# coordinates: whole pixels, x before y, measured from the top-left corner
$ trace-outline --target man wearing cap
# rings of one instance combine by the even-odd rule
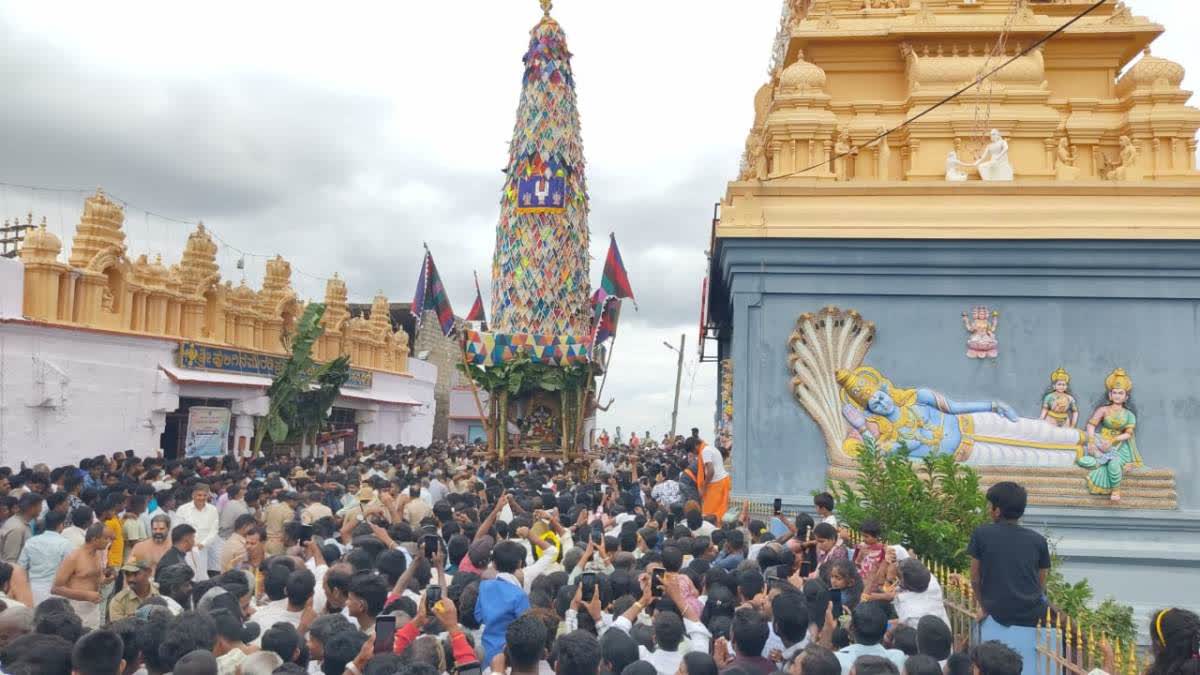
[[[284,552],[285,548],[283,533],[284,524],[295,519],[295,504],[298,496],[293,492],[280,491],[276,499],[271,502],[264,512],[264,521],[267,533],[266,552],[270,555],[276,555]]]
[[[134,616],[139,606],[145,601],[158,595],[157,589],[151,580],[153,567],[148,561],[131,558],[120,568],[125,574],[126,587],[110,600],[109,609],[109,618],[110,622]]]
[[[322,503],[322,494],[317,491],[310,491],[305,494],[304,499],[306,506],[301,510],[300,519],[303,524],[310,525],[323,518],[333,516],[333,511],[326,505]]]

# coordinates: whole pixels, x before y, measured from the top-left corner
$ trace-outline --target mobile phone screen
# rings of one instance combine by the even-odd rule
[[[314,527],[311,525],[304,525],[300,528],[299,539],[301,543],[309,542],[312,538],[314,533]]]
[[[438,551],[439,541],[437,537],[432,535],[426,535],[423,539],[424,554],[426,558],[432,560],[436,555]]]
[[[585,601],[590,601],[593,599],[596,586],[597,578],[595,573],[584,573],[581,577],[581,599]]]
[[[668,514],[666,521],[666,530],[670,531],[674,530],[676,523],[676,519],[674,514]]]
[[[374,653],[378,654],[385,653],[391,653],[394,646],[394,636],[396,629],[396,616],[391,614],[377,616],[375,627],[375,636]]]
[[[434,585],[429,585],[426,590],[426,610],[432,612],[434,605],[442,598],[442,590],[440,586]]]
[[[662,597],[664,593],[664,580],[666,572],[665,568],[656,568],[652,571],[651,586],[651,595],[654,597]]]
[[[782,498],[775,498],[773,502],[773,514],[779,515],[782,511]]]
[[[591,539],[594,543],[598,544],[602,542],[603,536],[603,532],[600,526],[593,526],[591,530]]]

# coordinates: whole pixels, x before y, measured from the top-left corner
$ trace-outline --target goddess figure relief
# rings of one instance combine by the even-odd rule
[[[1096,409],[1086,425],[1087,453],[1079,457],[1077,464],[1081,467],[1090,470],[1087,479],[1089,491],[1094,494],[1109,495],[1111,501],[1120,502],[1120,488],[1124,474],[1131,469],[1144,466],[1135,441],[1136,415],[1131,398],[1133,382],[1123,369],[1117,368],[1105,379],[1106,394],[1103,401]]]
[[[1050,375],[1051,384],[1043,398],[1041,415],[1041,419],[1054,426],[1075,428],[1079,414],[1076,400],[1070,390],[1070,375],[1065,369],[1059,368]]]
[[[996,337],[999,312],[993,311],[989,312],[988,307],[980,306],[974,308],[969,317],[967,312],[963,312],[962,317],[968,336],[966,357],[975,359],[992,358],[998,358],[998,341]]]

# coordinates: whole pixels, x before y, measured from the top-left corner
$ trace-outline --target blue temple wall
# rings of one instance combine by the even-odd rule
[[[827,466],[823,436],[791,393],[787,342],[798,315],[830,305],[856,310],[876,326],[876,338],[865,359],[900,387],[927,386],[958,400],[1000,400],[1013,405],[1022,416],[1036,417],[1052,371],[1061,366],[1069,370],[1082,426],[1104,394],[1103,380],[1116,366],[1126,369],[1133,381],[1133,402],[1138,413],[1137,443],[1147,467],[1174,469],[1180,511],[1114,510],[1097,496],[1097,509],[1032,508],[1028,518],[1060,540],[1060,552],[1068,556],[1071,575],[1083,576],[1142,611],[1157,602],[1178,602],[1179,581],[1189,577],[1191,607],[1200,606],[1200,328],[1200,242],[1124,241],[945,241],[746,239],[721,239],[716,259],[731,330],[721,352],[734,360],[734,425],[733,488],[735,495],[767,500],[779,496],[792,505],[810,506],[812,491],[822,489]],[[980,304],[999,311],[998,359],[968,359],[962,313]],[[1134,564],[1154,575],[1136,590],[1121,589],[1122,569]],[[1086,495],[1085,472],[1080,470],[1079,491]]]

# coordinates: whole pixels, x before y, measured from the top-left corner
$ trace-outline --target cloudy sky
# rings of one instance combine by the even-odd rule
[[[352,300],[369,300],[378,290],[399,301],[412,298],[423,241],[433,250],[457,311],[464,314],[473,299],[472,270],[479,270],[486,297],[501,181],[513,124],[528,31],[540,15],[536,0],[469,0],[318,4],[266,2],[3,3],[0,14],[0,182],[107,191],[128,202],[126,228],[132,253],[161,253],[168,264],[176,261],[190,227],[158,216],[204,222],[226,243],[218,257],[227,278],[241,279],[235,263],[246,251],[246,281],[258,285],[265,257],[281,253],[293,263],[293,284],[304,297],[321,298],[325,279],[337,270],[347,279]],[[598,283],[609,231],[617,233],[641,310],[625,312],[604,397],[617,400],[600,425],[665,433],[670,421],[676,357],[661,342],[687,336],[679,428],[699,427],[711,435],[716,369],[695,359],[699,296],[713,205],[734,173],[752,113],[752,95],[764,79],[780,8],[779,0],[556,0],[555,15],[567,30],[578,86],[591,196],[593,283]],[[1131,0],[1132,9],[1169,27],[1154,51],[1200,72],[1194,3],[1177,0]],[[83,195],[0,186],[0,218],[32,210],[66,240],[78,219]]]

